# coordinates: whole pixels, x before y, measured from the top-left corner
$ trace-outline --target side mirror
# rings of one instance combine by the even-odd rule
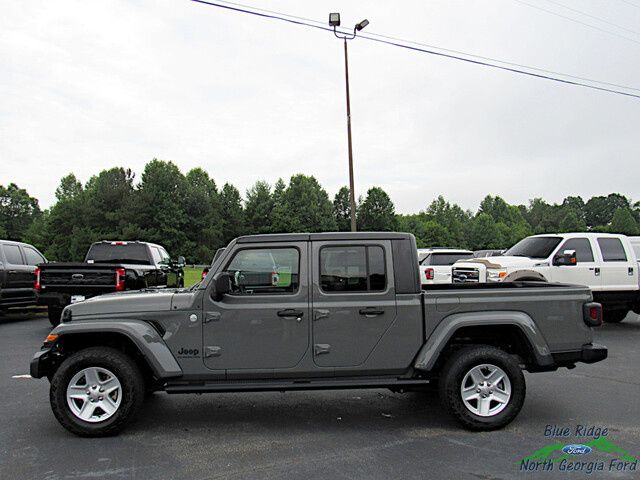
[[[213,288],[211,291],[211,296],[214,301],[219,301],[227,294],[231,291],[231,278],[229,274],[225,272],[221,272],[216,274],[213,278]]]
[[[177,260],[177,262],[181,267],[185,266],[186,262],[186,261],[184,256],[179,256]]]
[[[553,261],[553,265],[558,266],[572,266],[577,265],[577,259],[575,250],[564,250],[563,252],[556,254]]]

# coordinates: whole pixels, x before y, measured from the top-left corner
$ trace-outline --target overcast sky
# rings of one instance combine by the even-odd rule
[[[200,165],[221,185],[231,181],[242,193],[257,180],[275,181],[299,172],[316,176],[331,196],[348,181],[343,52],[341,42],[326,32],[231,12],[185,0],[91,1],[41,1],[4,1],[0,18],[0,185],[15,182],[40,200],[44,208],[51,205],[60,177],[72,171],[84,182],[102,169],[117,166],[131,167],[139,177],[145,163],[155,157],[175,162],[185,172]],[[640,201],[640,100],[534,79],[357,39],[349,44],[356,194],[363,195],[370,186],[379,185],[389,193],[399,213],[419,212],[439,194],[474,211],[487,193],[500,195],[513,204],[537,197],[559,202],[567,195],[591,196],[616,191]],[[640,0],[525,0],[534,5],[597,27],[593,29],[513,0],[459,1],[305,1],[245,0],[246,4],[324,21],[330,11],[341,11],[343,25],[352,25],[366,17],[371,21],[365,32],[385,34],[443,47],[640,88]],[[585,12],[609,23],[583,16],[558,4]]]

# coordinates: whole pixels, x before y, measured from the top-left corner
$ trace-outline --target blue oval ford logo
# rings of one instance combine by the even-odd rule
[[[592,450],[592,448],[586,445],[582,444],[570,444],[563,447],[562,450],[564,453],[572,455],[582,455],[589,454]]]

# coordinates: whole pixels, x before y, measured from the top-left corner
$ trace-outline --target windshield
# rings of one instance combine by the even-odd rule
[[[522,240],[505,252],[504,256],[519,256],[542,259],[548,258],[563,238],[559,237],[529,237]]]
[[[467,253],[461,252],[459,253],[433,253],[423,259],[421,265],[447,266],[452,265],[459,260],[473,258],[473,254],[471,252]]]
[[[141,264],[150,264],[150,261],[147,250],[146,245],[137,243],[125,243],[121,244],[101,243],[91,245],[84,262],[95,263],[118,263]]]

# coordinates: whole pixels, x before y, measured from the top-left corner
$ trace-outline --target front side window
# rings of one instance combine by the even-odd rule
[[[593,262],[594,260],[593,252],[589,240],[586,238],[577,238],[566,241],[560,249],[558,253],[561,254],[566,250],[575,250],[578,263],[585,262]]]
[[[26,263],[29,265],[34,266],[45,262],[45,260],[37,251],[32,248],[28,247],[22,248],[26,258]]]
[[[162,257],[158,248],[156,247],[150,247],[151,252],[153,260],[155,264],[160,264],[162,261]]]
[[[230,275],[232,286],[232,294],[262,294],[293,293],[297,291],[299,286],[299,251],[294,248],[253,248],[238,251],[224,271]]]
[[[347,246],[343,247],[323,247],[320,252],[320,273],[321,289],[326,292],[354,292],[383,291],[386,287],[386,269],[383,249],[379,246]]]
[[[24,263],[19,247],[16,245],[11,245],[7,244],[3,246],[4,253],[6,259],[9,264],[14,265],[23,265]]]
[[[627,257],[621,241],[617,238],[598,238],[597,241],[599,246],[602,253],[603,259],[606,262],[627,262]]]

